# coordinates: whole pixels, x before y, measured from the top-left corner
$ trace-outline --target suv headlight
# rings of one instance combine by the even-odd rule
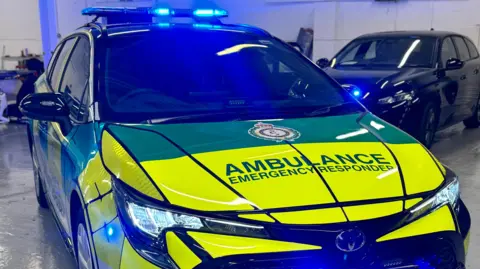
[[[413,100],[414,96],[414,91],[406,92],[401,91],[403,92],[398,92],[395,94],[394,95],[385,97],[378,100],[378,104],[392,104],[401,102],[405,101],[409,101]]]
[[[176,231],[180,233],[184,233],[189,230],[204,231],[212,233],[243,236],[261,238],[268,238],[268,235],[263,226],[259,225],[250,224],[198,215],[194,213],[188,213],[178,209],[171,209],[166,207],[162,207],[161,202],[152,201],[124,183],[117,179],[113,179],[113,185],[114,195],[118,213],[126,236],[131,244],[137,251],[141,255],[146,259],[163,268],[172,268],[165,245],[165,233],[169,231]]]
[[[426,200],[413,207],[410,211],[410,215],[408,219],[408,222],[412,221],[421,217],[433,210],[446,204],[450,204],[452,208],[457,209],[458,207],[459,193],[460,191],[458,178],[455,176],[447,179],[445,186],[433,196]]]

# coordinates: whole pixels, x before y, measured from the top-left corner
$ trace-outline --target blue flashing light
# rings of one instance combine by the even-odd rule
[[[198,28],[213,29],[218,29],[222,27],[218,25],[206,24],[193,24],[193,27]]]
[[[171,14],[171,13],[170,9],[166,8],[156,8],[152,10],[155,15],[162,16],[170,16]]]
[[[354,89],[353,94],[355,97],[359,97],[361,93],[359,90],[355,90]]]
[[[159,23],[157,24],[159,27],[166,28],[170,27],[170,23]]]
[[[108,227],[107,231],[107,235],[110,237],[113,236],[114,232],[114,229],[112,227]]]
[[[436,268],[429,263],[429,262],[424,259],[418,259],[420,260],[416,260],[415,263],[420,269],[433,269]]]
[[[196,9],[193,11],[193,15],[197,17],[226,17],[228,16],[228,12],[226,10],[220,9]]]

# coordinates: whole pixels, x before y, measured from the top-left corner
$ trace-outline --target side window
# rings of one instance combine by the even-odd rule
[[[470,57],[468,49],[466,44],[463,38],[456,36],[452,38],[453,39],[457,48],[460,60],[465,61],[469,59],[470,59]]]
[[[78,39],[65,69],[63,78],[61,81],[60,91],[64,96],[70,109],[72,118],[82,122],[86,120],[88,114],[89,88],[90,54],[90,44],[88,38],[82,37]]]
[[[458,58],[452,39],[449,37],[448,37],[443,40],[441,51],[441,61],[443,66],[446,66],[447,59],[448,60],[452,58]]]
[[[54,91],[58,91],[59,89],[59,85],[65,63],[70,52],[72,48],[75,43],[75,38],[74,38],[66,40],[61,46],[60,44],[60,50],[57,54],[57,57],[52,64],[49,76],[49,82],[51,86]]]
[[[470,53],[470,58],[475,58],[479,57],[478,51],[477,48],[469,39],[465,38],[466,44],[467,42],[468,49]]]

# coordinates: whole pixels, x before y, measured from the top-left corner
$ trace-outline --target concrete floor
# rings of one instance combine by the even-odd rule
[[[38,207],[36,202],[30,156],[26,136],[25,125],[9,124],[11,125],[0,125],[0,269],[20,269],[24,268],[35,269],[63,269],[74,268],[73,258],[69,255],[62,241],[49,211],[43,210]],[[480,195],[476,195],[480,188],[480,129],[472,130],[464,130],[463,125],[459,124],[439,133],[437,137],[438,142],[434,146],[432,150],[439,159],[454,170],[460,176],[462,196],[470,211],[473,224],[480,224]],[[480,253],[480,229],[472,224],[472,229],[468,262],[468,268],[478,268],[480,264],[480,256],[474,254]]]

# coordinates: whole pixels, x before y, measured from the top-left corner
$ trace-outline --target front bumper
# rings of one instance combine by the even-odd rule
[[[265,268],[274,269],[356,269],[369,268],[373,269],[416,268],[454,269],[465,268],[465,259],[468,243],[468,236],[470,228],[470,216],[464,204],[460,201],[459,207],[455,215],[457,231],[445,231],[381,242],[370,242],[360,250],[348,253],[338,250],[334,244],[323,245],[322,249],[271,252],[265,252],[261,242],[266,240],[237,237],[230,237],[245,244],[234,244],[232,239],[216,242],[215,235],[198,232],[192,233],[185,231],[171,231],[167,233],[166,248],[173,268],[222,269],[244,269],[248,268],[255,269]],[[122,263],[126,256],[149,267],[141,268],[160,268],[141,257],[140,253],[132,248],[128,240],[125,241],[129,247],[124,248]],[[277,243],[279,249],[285,247]],[[208,240],[204,238],[210,238],[215,240]]]
[[[388,104],[382,105],[370,103],[366,103],[365,105],[372,113],[391,124],[405,131],[410,134],[416,134],[421,123],[423,115],[423,108],[422,104],[419,99],[416,103],[406,101],[394,104]]]

